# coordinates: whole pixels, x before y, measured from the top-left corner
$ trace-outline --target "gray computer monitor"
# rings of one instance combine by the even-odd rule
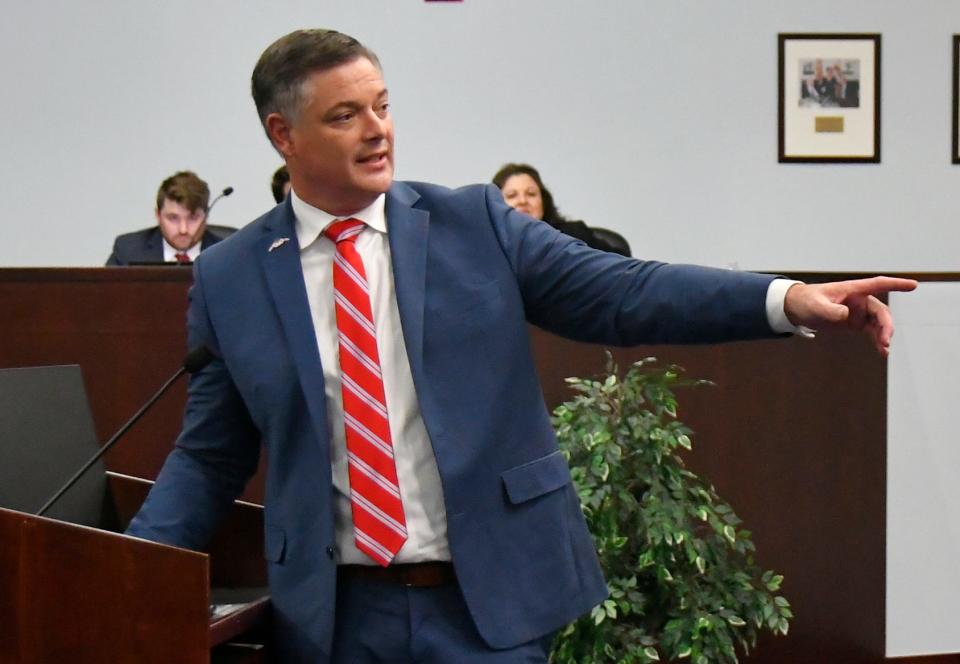
[[[99,449],[80,366],[70,365],[5,369],[0,369],[0,507],[34,513]],[[108,491],[105,467],[99,462],[44,515],[51,518],[89,526],[114,529],[115,521]]]

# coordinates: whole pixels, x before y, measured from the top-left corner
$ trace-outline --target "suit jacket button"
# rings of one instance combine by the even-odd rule
[[[332,560],[334,557],[335,552],[334,547],[330,546],[327,546],[325,550],[328,557]]]

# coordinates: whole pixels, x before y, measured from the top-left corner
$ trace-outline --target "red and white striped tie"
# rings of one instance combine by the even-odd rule
[[[337,245],[333,265],[333,280],[338,333],[345,431],[354,532],[356,546],[383,567],[388,565],[408,538],[394,457],[368,285],[364,266],[354,242],[365,224],[355,218],[332,223],[323,233]]]

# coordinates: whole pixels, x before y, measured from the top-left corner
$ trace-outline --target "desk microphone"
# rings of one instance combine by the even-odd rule
[[[136,423],[168,389],[177,379],[185,373],[195,373],[205,367],[214,357],[213,353],[205,346],[198,346],[189,351],[183,361],[181,366],[166,382],[136,413],[127,423],[123,425],[73,477],[55,493],[35,515],[43,516],[84,474],[97,461]]]
[[[208,207],[207,211],[207,215],[208,215],[216,203],[222,198],[231,195],[235,189],[231,186],[227,186],[229,187],[224,188],[221,193],[217,195]]]

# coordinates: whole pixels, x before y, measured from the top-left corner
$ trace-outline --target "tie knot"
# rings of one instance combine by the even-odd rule
[[[324,230],[324,234],[331,240],[336,243],[347,241],[353,242],[365,226],[364,222],[353,218],[337,221],[331,224]]]

